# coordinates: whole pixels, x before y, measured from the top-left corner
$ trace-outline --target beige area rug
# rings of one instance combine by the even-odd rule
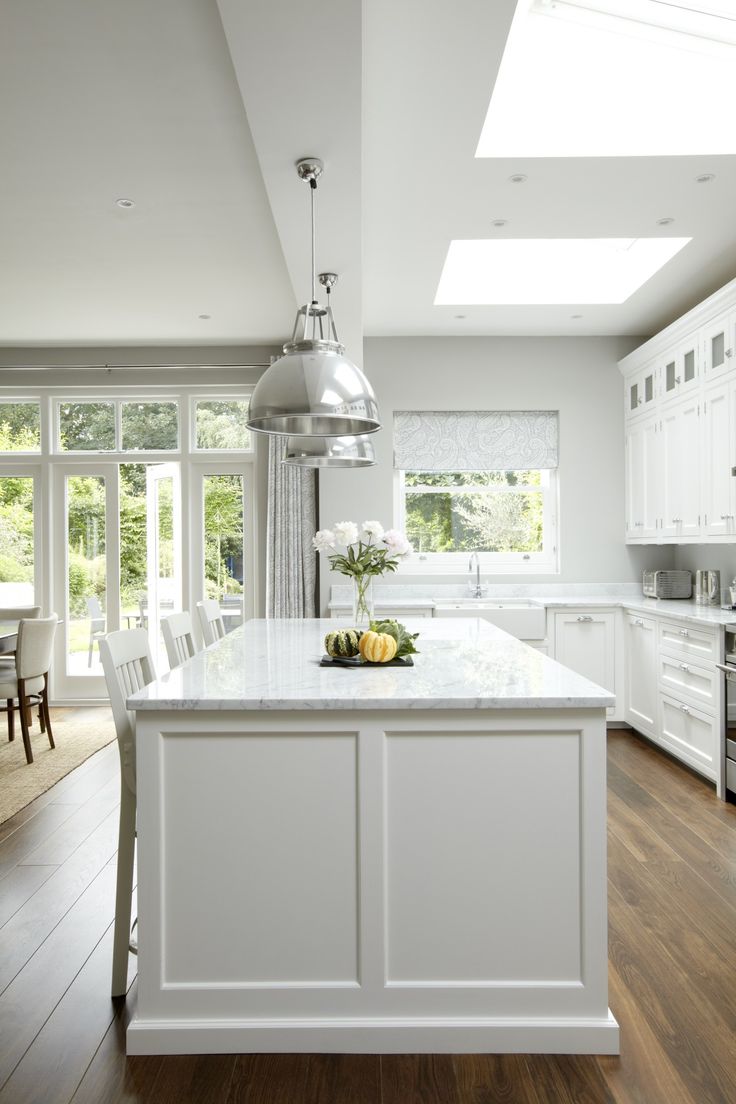
[[[34,760],[32,764],[27,764],[17,715],[15,741],[9,742],[7,736],[7,715],[0,712],[0,824],[43,793],[96,752],[116,738],[112,717],[108,710],[92,708],[86,718],[85,710],[77,709],[66,711],[52,710],[52,725],[56,747],[53,751],[49,746],[47,735],[40,732],[36,712],[34,708],[31,738]]]

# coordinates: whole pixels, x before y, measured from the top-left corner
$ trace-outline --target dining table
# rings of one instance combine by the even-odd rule
[[[0,621],[0,655],[7,655],[15,652],[17,645],[18,619],[10,620]]]

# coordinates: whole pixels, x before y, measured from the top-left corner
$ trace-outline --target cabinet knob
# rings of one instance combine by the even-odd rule
[[[593,617],[589,615],[581,615],[577,617],[577,622],[593,622]]]
[[[681,705],[680,708],[682,712],[688,714],[690,713],[690,709],[689,707],[685,705]]]
[[[644,623],[642,618],[635,618],[633,621],[634,624],[638,626],[643,626]]]
[[[682,671],[687,672],[690,670],[690,666],[688,664],[682,663],[679,666]]]
[[[688,637],[690,632],[686,629],[681,629],[678,634],[684,637]]]
[[[729,358],[733,356],[733,350],[730,348],[725,350],[725,356]]]

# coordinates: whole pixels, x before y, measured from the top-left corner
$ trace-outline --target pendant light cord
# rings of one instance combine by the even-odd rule
[[[311,231],[312,235],[311,248],[312,269],[311,278],[312,304],[316,302],[316,238],[315,215],[315,196],[317,185],[316,179],[313,177],[309,180],[310,186],[311,208]]]

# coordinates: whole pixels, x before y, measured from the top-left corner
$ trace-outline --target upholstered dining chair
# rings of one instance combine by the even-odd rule
[[[93,649],[95,641],[99,642],[104,637],[106,630],[106,621],[99,600],[96,596],[89,596],[86,600],[87,610],[90,621],[90,633],[88,651],[88,667],[92,666]]]
[[[194,641],[193,627],[191,615],[187,610],[183,612],[176,613],[162,619],[161,628],[170,668],[173,669],[192,657],[197,651]]]
[[[196,603],[205,648],[224,637],[225,633],[224,623],[219,604],[215,599],[206,599]]]
[[[24,607],[0,607],[0,622],[8,622],[19,621],[22,619],[38,619],[41,615],[41,606],[26,606]],[[9,663],[14,665],[14,652],[10,652],[0,655],[0,670],[3,663]]]
[[[147,631],[143,629],[113,631],[100,641],[100,654],[115,725],[120,759],[121,787],[112,972],[112,997],[124,996],[127,988],[128,955],[131,948],[131,917],[134,862],[135,854],[136,788],[135,715],[127,709],[126,701],[129,696],[155,680],[156,676],[151,656]]]
[[[17,706],[27,764],[33,763],[29,728],[30,706],[38,703],[42,729],[46,731],[51,749],[55,747],[48,706],[48,674],[50,670],[54,636],[58,620],[58,615],[54,614],[47,618],[22,618],[19,622],[14,666],[4,665],[0,668],[0,700],[5,699],[8,713],[8,740],[14,740],[15,702]]]

